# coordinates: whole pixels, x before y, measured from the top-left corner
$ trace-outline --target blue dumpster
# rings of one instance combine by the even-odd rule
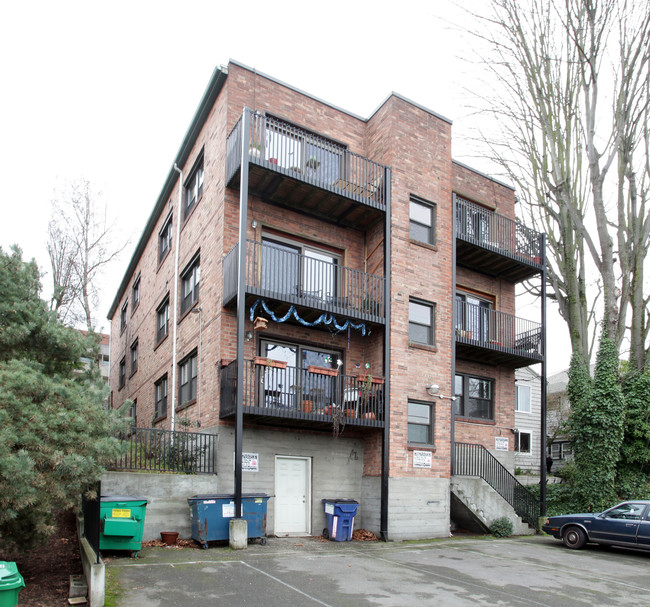
[[[327,520],[327,527],[323,529],[323,535],[326,539],[330,539],[336,541],[348,541],[352,540],[354,521],[359,504],[356,500],[348,499],[322,499],[325,508],[325,512]]]
[[[229,520],[235,517],[235,503],[233,494],[208,494],[206,495],[196,495],[188,499],[191,520],[192,538],[206,548],[209,541],[229,540]],[[261,493],[242,494],[242,517],[247,520],[248,534],[249,539],[259,539],[261,544],[265,544],[267,504],[269,496]]]

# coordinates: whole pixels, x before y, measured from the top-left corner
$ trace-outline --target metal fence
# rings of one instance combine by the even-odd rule
[[[135,470],[157,472],[173,472],[189,474],[216,474],[216,435],[196,432],[173,431],[145,428],[133,428],[121,437],[122,447],[122,454],[111,468],[119,470]]]
[[[540,264],[542,252],[542,235],[537,232],[518,222],[498,214],[460,197],[456,196],[456,227],[457,235],[480,245],[526,259],[534,263]]]
[[[460,476],[478,476],[484,480],[502,497],[511,505],[517,514],[526,522],[532,526],[537,527],[540,510],[540,503],[484,446],[479,444],[455,443],[454,460],[454,467],[452,474]]]

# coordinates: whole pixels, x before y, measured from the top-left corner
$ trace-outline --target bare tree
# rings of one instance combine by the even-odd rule
[[[590,361],[595,321],[602,320],[619,350],[625,337],[630,341],[632,366],[642,370],[648,355],[646,344],[650,327],[648,311],[649,296],[644,291],[644,269],[650,241],[649,193],[650,175],[648,122],[650,107],[650,5],[644,0],[491,0],[491,15],[475,15],[485,27],[477,35],[490,50],[483,61],[493,83],[492,92],[482,94],[482,107],[496,118],[501,134],[484,136],[492,159],[500,164],[519,189],[525,218],[548,236],[549,252],[548,276],[551,294],[568,325],[573,350]],[[588,281],[595,272],[596,281]]]
[[[108,222],[106,204],[101,202],[101,194],[93,192],[88,180],[82,178],[67,184],[61,191],[56,191],[52,203],[52,213],[48,228],[48,251],[52,271],[53,293],[50,305],[62,322],[75,326],[84,326],[90,331],[95,329],[94,312],[97,307],[99,290],[98,279],[102,270],[122,252],[127,243],[115,244],[113,240],[114,225]]]

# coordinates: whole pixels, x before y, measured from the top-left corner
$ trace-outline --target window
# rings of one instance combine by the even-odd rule
[[[137,427],[137,399],[134,399],[133,403],[130,408],[129,411],[128,417],[132,418],[130,424],[133,428]]]
[[[156,342],[159,343],[168,335],[169,327],[169,295],[167,295],[160,306],[157,308],[156,315]]]
[[[262,241],[263,246],[262,251],[263,258],[262,265],[262,288],[285,294],[296,295],[302,298],[314,299],[319,301],[334,302],[339,292],[338,283],[340,278],[339,267],[341,257],[335,253],[279,237],[271,237],[263,236]]]
[[[119,363],[119,389],[123,388],[125,386],[126,374],[126,359],[124,358],[123,357]]]
[[[140,301],[140,274],[136,279],[133,284],[132,290],[133,310],[134,312]]]
[[[529,413],[531,412],[531,390],[530,386],[516,384],[516,412]]]
[[[493,305],[490,300],[467,293],[458,292],[455,297],[456,305],[456,335],[462,338],[471,339],[479,341],[497,343],[495,336],[491,330],[495,327],[496,323],[491,321],[493,317],[492,309]]]
[[[128,302],[128,300],[127,299],[123,305],[121,311],[120,319],[121,321],[121,331],[124,331],[127,325]]]
[[[159,419],[166,416],[167,412],[167,397],[168,389],[167,374],[164,374],[155,384],[155,419]]]
[[[170,213],[163,226],[159,234],[159,261],[162,261],[170,250],[172,241],[172,214]]]
[[[179,408],[195,400],[197,396],[197,355],[195,351],[179,364],[180,375]]]
[[[199,294],[200,266],[200,258],[197,254],[188,266],[181,276],[181,315],[185,314],[194,304],[198,300]]]
[[[567,441],[565,442],[555,442],[551,444],[550,450],[550,454],[553,460],[557,460],[569,458],[572,456],[572,450],[569,442]]]
[[[427,345],[431,346],[435,345],[435,327],[434,323],[435,315],[435,305],[410,299],[409,304],[409,341],[415,343]]]
[[[435,211],[435,204],[425,201],[414,196],[411,196],[409,213],[410,223],[410,238],[417,241],[432,245],[436,244],[435,223],[436,216]]]
[[[408,444],[414,444],[433,445],[433,428],[432,424],[433,412],[432,404],[412,401],[408,401]]]
[[[493,419],[493,388],[494,380],[490,379],[461,374],[457,374],[455,378],[455,395],[457,398],[454,404],[455,410],[455,414],[464,417],[491,420]]]
[[[131,346],[130,350],[130,354],[131,376],[137,371],[138,365],[138,340],[136,339]]]
[[[515,431],[515,451],[521,453],[531,453],[531,449],[532,439],[530,432],[520,431]]]
[[[204,167],[203,162],[203,155],[201,154],[190,174],[185,186],[184,207],[184,214],[183,218],[186,219],[202,196],[203,190]]]

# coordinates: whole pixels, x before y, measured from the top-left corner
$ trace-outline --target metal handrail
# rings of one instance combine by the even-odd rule
[[[243,404],[245,411],[284,417],[317,421],[329,421],[338,416],[361,425],[382,425],[384,406],[384,379],[379,377],[363,377],[341,374],[334,370],[316,367],[306,369],[295,367],[277,367],[274,361],[267,362],[260,360],[245,360]],[[222,368],[221,417],[234,414],[236,408],[237,372],[236,360]]]
[[[456,195],[456,236],[484,247],[524,259],[532,263],[541,264],[542,260],[542,234],[516,221],[501,215]]]
[[[521,318],[483,306],[456,299],[456,340],[462,343],[478,344],[484,346],[501,348],[540,355],[542,328],[540,323]]]
[[[454,467],[451,474],[459,476],[477,476],[481,478],[512,506],[518,516],[533,527],[537,527],[538,518],[540,514],[540,503],[532,493],[513,476],[484,446],[479,444],[455,443],[454,448]]]
[[[190,474],[216,474],[216,435],[198,432],[172,431],[154,428],[132,428],[120,437],[122,445],[122,453],[110,468],[122,470],[136,470],[158,472],[176,472]]]
[[[251,116],[250,136],[248,144],[248,157],[251,162],[353,199],[378,209],[385,210],[387,194],[385,184],[386,167],[349,150],[344,146],[319,135],[272,117],[255,112]],[[226,176],[229,182],[241,164],[242,122],[241,117],[227,138]]]

